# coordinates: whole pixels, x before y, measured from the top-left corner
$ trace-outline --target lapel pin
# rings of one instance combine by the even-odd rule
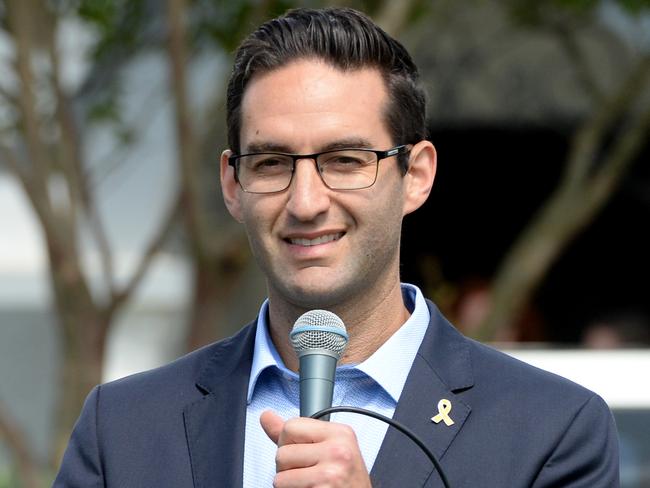
[[[454,421],[450,418],[449,414],[452,408],[451,402],[447,399],[444,398],[439,401],[437,406],[438,410],[438,414],[431,418],[432,421],[437,424],[444,420],[445,426],[450,426],[454,424]]]

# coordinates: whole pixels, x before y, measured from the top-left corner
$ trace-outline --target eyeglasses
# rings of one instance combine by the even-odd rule
[[[241,187],[245,192],[258,194],[281,192],[290,187],[297,161],[303,159],[310,159],[315,162],[318,172],[324,184],[332,190],[355,190],[367,188],[373,185],[377,178],[379,161],[394,156],[407,153],[411,150],[412,145],[402,145],[383,151],[353,148],[327,151],[306,155],[279,153],[254,153],[230,156],[227,163],[234,168],[236,179]]]

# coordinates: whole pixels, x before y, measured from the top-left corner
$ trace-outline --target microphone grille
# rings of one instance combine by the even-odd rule
[[[290,339],[297,355],[299,356],[306,351],[315,349],[326,350],[335,355],[339,359],[348,342],[348,337],[345,326],[340,318],[334,313],[324,310],[311,310],[300,316],[296,321],[290,334]]]

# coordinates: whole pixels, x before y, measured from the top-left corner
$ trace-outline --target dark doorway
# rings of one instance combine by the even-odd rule
[[[471,280],[489,281],[510,245],[559,180],[568,148],[569,128],[527,127],[475,127],[431,129],[431,139],[438,150],[438,172],[432,195],[424,207],[405,219],[402,258],[402,280],[416,283],[435,297],[437,287],[448,285],[459,287]],[[549,272],[534,300],[534,305],[541,315],[545,340],[574,343],[581,340],[585,328],[598,320],[636,322],[628,331],[634,336],[635,330],[640,334],[638,340],[647,340],[650,313],[649,286],[645,281],[650,274],[650,236],[646,230],[650,221],[650,174],[649,155],[647,150],[635,164],[616,194],[589,228],[570,245]]]

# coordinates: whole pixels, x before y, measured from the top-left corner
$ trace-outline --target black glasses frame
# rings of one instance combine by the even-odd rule
[[[334,149],[311,154],[296,154],[277,152],[259,152],[228,156],[228,164],[234,168],[235,179],[239,184],[243,191],[248,193],[265,194],[278,193],[286,190],[291,184],[295,170],[297,161],[303,159],[309,159],[313,160],[323,184],[328,188],[337,191],[353,191],[371,187],[376,182],[378,171],[379,162],[384,159],[408,153],[414,147],[410,144],[407,144],[394,147],[384,151],[365,148],[346,148]],[[318,161],[319,156],[326,154],[349,150],[360,151],[374,153],[377,157],[375,178],[371,184],[360,188],[348,189],[339,189],[330,187],[323,178],[322,171]],[[278,155],[292,158],[292,164],[291,177],[285,187],[279,190],[275,190],[270,192],[256,192],[245,189],[241,183],[239,176],[239,159],[243,157],[259,155],[261,154]]]

